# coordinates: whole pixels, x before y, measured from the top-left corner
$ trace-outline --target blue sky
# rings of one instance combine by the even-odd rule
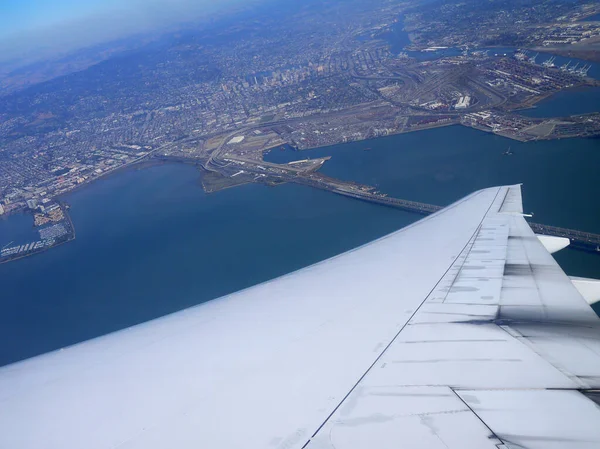
[[[220,12],[227,12],[232,6],[249,5],[263,0],[0,0],[0,64],[4,61],[20,61],[41,59],[83,47],[113,40],[137,33],[151,31],[182,22],[210,16]]]

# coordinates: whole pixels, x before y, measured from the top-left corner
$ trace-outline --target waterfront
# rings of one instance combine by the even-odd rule
[[[34,255],[62,244],[67,243],[75,238],[75,231],[68,215],[67,207],[56,203],[44,209],[42,213],[39,209],[35,213],[31,211],[21,213],[19,219],[10,220],[5,224],[9,230],[13,229],[15,233],[7,232],[12,240],[7,242],[0,240],[0,264],[9,262]],[[22,222],[28,214],[33,215],[34,226],[37,230],[38,235],[34,238],[31,232],[27,232],[27,226]],[[26,236],[28,237],[25,241],[21,240]],[[20,229],[15,227],[20,225]]]
[[[519,111],[520,114],[530,117],[541,118],[545,118],[558,116],[566,116],[584,114],[598,112],[598,107],[600,104],[600,87],[591,87],[589,88],[579,88],[560,91],[536,104],[533,108]]]
[[[0,317],[0,335],[6,344],[0,346],[0,365],[157,317],[252,285],[286,273],[331,256],[410,223],[415,217],[409,214],[354,201],[308,188],[286,185],[274,189],[254,184],[206,196],[198,184],[199,173],[192,167],[183,165],[165,165],[115,175],[67,196],[78,237],[75,241],[38,255],[0,266],[0,283],[2,287],[2,313]]]
[[[600,233],[600,221],[597,212],[597,199],[600,195],[600,184],[594,182],[600,162],[600,139],[571,139],[522,143],[461,126],[453,126],[414,133],[299,152],[291,150],[271,152],[264,158],[271,162],[286,162],[299,159],[333,156],[323,167],[322,172],[333,177],[375,186],[381,191],[394,197],[434,204],[445,205],[475,190],[493,185],[524,183],[524,209],[535,213],[535,221],[542,223]],[[502,155],[509,146],[513,156]]]
[[[583,21],[600,21],[600,13],[590,16],[586,17]]]
[[[169,164],[114,174],[63,198],[72,205],[71,214],[77,233],[77,240],[35,256],[0,266],[0,282],[3,287],[0,336],[7,344],[0,346],[0,365],[132,325],[256,284],[334,255],[390,232],[421,218],[411,214],[296,185],[272,187],[249,185],[206,195],[199,186],[199,173],[191,166]],[[479,188],[497,184],[524,182],[525,209],[534,212],[538,222],[600,233],[597,201],[600,185],[594,182],[600,162],[600,140],[578,139],[521,144],[475,130],[456,126],[300,152],[274,150],[266,158],[279,161],[328,155],[334,156],[322,169],[327,175],[373,185],[395,197],[445,205]],[[567,250],[557,254],[557,258],[569,274],[600,278],[600,256]],[[0,235],[19,231],[30,217],[16,215],[0,222]],[[510,144],[515,154],[509,157],[501,155]]]
[[[388,32],[375,36],[379,39],[385,40],[390,46],[391,53],[395,55],[404,52],[410,57],[419,61],[434,60],[443,57],[453,57],[460,56],[466,48],[448,47],[434,50],[422,51],[406,50],[410,45],[411,41],[409,35],[404,29],[403,19],[400,17],[398,22],[391,26]],[[586,65],[590,65],[587,75],[591,78],[600,79],[600,64],[577,58],[567,57],[543,51],[531,49],[524,49],[525,54],[531,57],[535,57],[535,63],[540,64],[553,58],[555,68],[559,68],[565,65],[581,67]],[[499,46],[493,47],[470,48],[469,52],[480,51],[484,51],[490,56],[496,56],[501,57],[506,56],[513,57],[515,53],[522,50],[515,47],[510,47]]]
[[[38,238],[38,233],[33,226],[33,218],[31,214],[27,212],[25,212],[7,216],[0,216],[0,229],[2,230],[0,244],[0,250],[5,246],[14,245],[22,245]]]

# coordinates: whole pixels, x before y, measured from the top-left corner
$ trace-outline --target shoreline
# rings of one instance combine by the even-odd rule
[[[75,235],[63,241],[56,243],[51,246],[38,249],[32,251],[28,251],[27,253],[14,257],[8,256],[0,258],[0,265],[12,262],[26,258],[32,256],[43,253],[50,250],[75,240]]]
[[[110,170],[92,179],[87,180],[73,187],[73,188],[54,197],[58,202],[62,201],[61,198],[72,193],[88,186],[97,181],[107,179],[114,174],[124,173],[130,170],[149,168],[156,165],[161,165],[160,161],[146,160],[152,155],[147,155],[142,158],[144,159],[137,160]]]
[[[69,233],[67,234],[67,238],[54,243],[50,246],[46,246],[32,250],[27,251],[22,254],[11,255],[3,257],[0,257],[0,265],[3,264],[16,261],[27,257],[42,253],[72,241],[76,239],[76,232],[70,215],[68,211],[69,207],[68,204],[61,200],[56,200],[62,210],[65,219],[58,222],[66,221],[69,228]]]
[[[163,161],[152,159],[150,154],[140,159],[118,167],[116,167],[93,178],[85,181],[80,184],[76,185],[67,191],[54,196],[49,196],[58,203],[66,204],[62,198],[67,195],[86,187],[97,181],[106,179],[112,175],[131,170],[135,170],[147,168],[157,165],[162,165]],[[23,206],[4,213],[0,217],[0,218],[7,217],[21,213],[22,214],[29,214],[30,210],[25,206]]]
[[[172,156],[157,154],[165,146],[163,145],[150,151],[146,154],[128,163],[111,168],[100,174],[73,186],[60,194],[50,197],[60,205],[66,215],[70,236],[65,240],[48,247],[42,247],[14,257],[8,255],[0,259],[0,263],[5,263],[45,251],[75,239],[75,229],[65,201],[66,196],[97,181],[108,178],[115,175],[173,163],[191,165],[198,168],[199,184],[206,193],[211,193],[224,188],[208,189],[203,180],[206,174],[202,168],[204,159],[200,158],[195,159],[178,156]],[[473,126],[462,123],[460,119],[460,114],[455,114],[445,119],[420,125],[416,124],[407,127],[405,123],[402,127],[384,136],[361,138],[345,142],[333,142],[322,145],[299,148],[288,142],[284,142],[262,150],[260,158],[262,160],[264,155],[280,147],[290,147],[297,151],[324,149],[346,143],[366,142],[380,138],[458,125],[513,140],[523,142],[534,140],[559,140],[567,138],[590,138],[595,136],[587,135],[571,135],[547,138],[540,138],[530,139],[508,133],[499,133],[485,127]],[[513,113],[536,109],[539,104],[561,92],[579,92],[599,88],[600,81],[590,78],[574,86],[554,92],[542,94],[515,108],[505,108],[504,112]],[[2,217],[20,214],[32,214],[24,205],[4,213]],[[571,115],[563,117],[547,117],[547,119],[558,119],[588,115],[584,113]],[[226,186],[225,188],[230,188],[254,182],[249,181]],[[408,116],[409,119],[416,116]]]
[[[170,143],[151,150],[145,155],[129,163],[112,168],[94,177],[74,186],[68,190],[51,197],[57,201],[69,194],[94,182],[108,177],[114,174],[131,170],[139,170],[169,162],[180,162],[198,165],[194,162],[182,160],[176,156],[169,160],[169,156],[154,156],[157,152]],[[578,84],[570,87],[553,92],[543,94],[531,99],[527,102],[515,107],[499,108],[510,113],[516,113],[536,109],[538,104],[561,92],[576,91],[600,87],[600,80],[588,76]],[[461,124],[459,118],[458,123],[452,122],[440,124],[436,123],[409,129],[403,129],[390,133],[388,136],[431,129]],[[26,205],[6,212],[2,216],[9,216],[13,214],[27,212]],[[447,111],[439,115],[447,114],[461,116],[454,111]],[[553,50],[552,48],[540,48],[539,50],[547,53]],[[344,142],[327,143],[323,148],[339,144]],[[305,148],[296,148],[301,151],[323,147],[307,147]],[[502,48],[508,48],[503,46],[489,46],[485,49]],[[556,117],[546,117],[549,119],[554,118],[558,119],[572,116],[558,116]],[[590,136],[569,136],[568,138],[580,137],[585,138]],[[241,132],[246,127],[242,127],[234,132]],[[273,148],[266,148],[262,152],[268,152]],[[404,51],[415,51],[424,52],[421,50],[407,50],[405,47]],[[528,50],[534,50],[536,47],[527,47]],[[365,141],[370,139],[361,139],[353,141]],[[287,142],[282,145],[292,145]],[[516,51],[517,47],[511,48]],[[274,148],[281,146],[277,144]]]
[[[111,176],[130,171],[144,169],[171,163],[181,163],[194,166],[202,166],[202,159],[189,159],[176,156],[157,156],[153,154],[158,148],[136,160],[109,170],[96,177],[85,181],[51,198],[59,203],[64,203],[63,197],[103,179],[107,179]],[[262,150],[263,155],[282,146],[288,146],[297,151],[313,150],[319,148],[325,148],[345,143],[364,142],[379,138],[452,126],[459,125],[475,129],[479,128],[462,124],[460,119],[453,119],[447,122],[436,122],[417,127],[405,128],[391,133],[387,135],[354,140],[346,142],[336,142],[325,145],[302,148],[293,145],[287,142]],[[561,92],[579,92],[600,87],[599,81],[592,83],[584,83],[552,93],[543,94],[516,108],[506,110],[506,112],[517,113],[536,109],[540,103]],[[27,207],[23,206],[4,213],[1,217],[8,217],[12,215],[31,213]],[[586,115],[592,113],[582,113],[567,116],[547,117],[546,119],[557,119],[574,117]],[[589,136],[570,136],[567,138],[589,138]],[[484,132],[492,132],[480,128]],[[503,135],[503,137],[511,138],[512,137]]]
[[[118,168],[104,175],[108,176],[125,173],[130,170],[142,170],[148,168],[170,164],[182,164],[194,166],[198,169],[198,181],[197,186],[203,189],[208,194],[225,189],[207,190],[202,181],[206,173],[202,168],[200,159],[196,160],[179,157],[173,157],[149,156],[149,157]],[[68,211],[69,206],[63,198],[56,198],[57,202],[66,214],[65,219],[69,228],[69,233],[64,240],[60,240],[50,246],[28,251],[24,254],[7,255],[6,257],[0,259],[0,264],[11,262],[49,250],[76,239],[76,230],[70,214]],[[430,124],[423,128],[404,130],[384,136],[347,142],[344,144],[358,144],[362,141],[366,146],[370,146],[367,142],[386,138],[390,138],[404,134],[430,129],[451,127],[457,125],[487,134],[497,135],[505,138],[512,139],[512,136],[495,133],[490,130],[472,126],[468,126],[454,121]],[[287,146],[295,151],[315,150],[316,149],[326,150],[338,146],[345,143],[338,142],[329,145],[299,149],[289,145]],[[78,188],[90,185],[95,181],[105,177],[101,176],[89,182],[76,186]],[[250,183],[253,181],[246,182],[226,187],[224,188],[231,188]],[[24,214],[29,214],[28,209],[20,212]],[[518,138],[513,140],[523,141]],[[279,145],[271,149],[277,148],[281,146]]]

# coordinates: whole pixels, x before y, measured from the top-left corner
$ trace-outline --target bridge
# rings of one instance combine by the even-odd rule
[[[535,233],[552,236],[569,238],[571,242],[570,247],[576,249],[593,252],[600,253],[600,235],[586,232],[552,226],[529,222],[529,224]]]
[[[222,160],[220,154],[203,165],[206,169],[219,172],[225,176],[230,176],[239,168],[243,167],[244,171],[274,178],[286,182],[291,182],[329,191],[344,196],[424,215],[429,215],[440,210],[440,206],[390,197],[377,191],[373,187],[349,181],[344,181],[314,172],[314,167],[310,169],[287,164],[277,164],[230,155],[226,155],[227,160]],[[569,229],[528,222],[535,233],[544,235],[569,238],[571,248],[600,254],[600,235]]]
[[[288,180],[301,184],[330,191],[345,196],[407,211],[424,215],[429,215],[443,208],[440,206],[395,198],[376,192],[374,188],[354,183],[345,182],[319,174],[313,174],[308,176],[298,176]],[[569,238],[571,248],[600,254],[600,235],[569,229],[535,223],[529,222],[530,226],[535,233],[544,235]]]

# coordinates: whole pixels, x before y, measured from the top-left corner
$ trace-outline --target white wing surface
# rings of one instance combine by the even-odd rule
[[[275,280],[172,315],[0,369],[0,449],[102,449],[369,448],[600,448],[600,411],[594,389],[600,389],[600,321],[522,217],[520,186],[481,190],[418,223],[352,251]]]

